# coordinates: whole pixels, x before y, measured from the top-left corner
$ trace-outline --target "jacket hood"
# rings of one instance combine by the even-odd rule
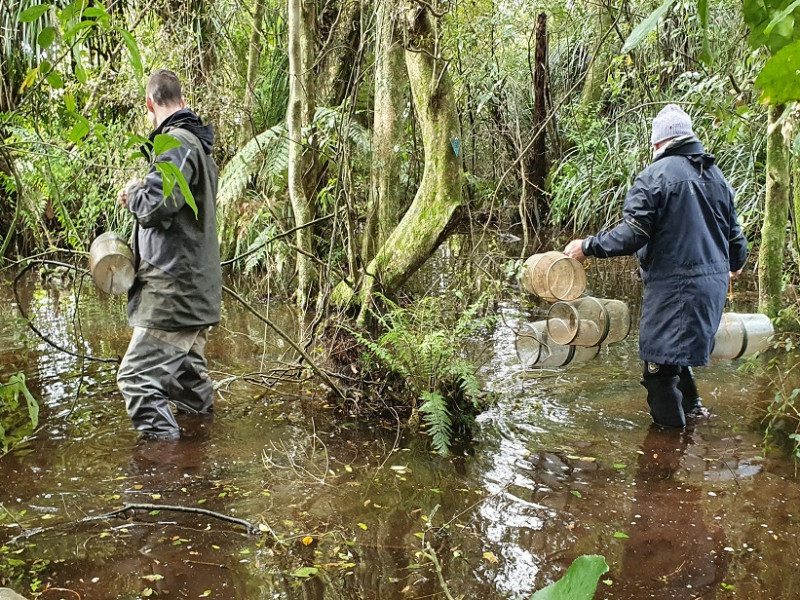
[[[654,159],[657,161],[669,156],[685,156],[694,166],[702,171],[713,165],[715,161],[714,155],[705,152],[702,142],[694,136],[687,136],[684,138],[677,138],[668,144],[661,154]]]
[[[212,124],[203,124],[199,116],[190,109],[184,108],[177,111],[168,117],[150,134],[149,138],[152,142],[156,135],[169,132],[169,130],[178,128],[186,130],[196,136],[199,140],[206,154],[210,154],[214,139],[214,133]]]

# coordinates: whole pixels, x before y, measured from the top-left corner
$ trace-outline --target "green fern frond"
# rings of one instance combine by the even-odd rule
[[[449,451],[449,447],[452,441],[452,422],[450,413],[447,404],[443,395],[437,391],[425,391],[421,395],[422,404],[418,410],[424,415],[424,422],[431,437],[432,444],[436,451],[445,456]]]
[[[229,161],[220,179],[218,197],[220,205],[224,205],[240,198],[252,177],[259,172],[264,176],[276,176],[287,168],[288,160],[288,141],[285,124],[279,124],[254,137]]]

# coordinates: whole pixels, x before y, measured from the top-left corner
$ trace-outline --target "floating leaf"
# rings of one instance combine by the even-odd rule
[[[572,490],[569,492],[578,498],[582,498],[582,494],[578,491],[576,490]]]
[[[363,530],[367,530],[368,528],[366,524],[362,523],[359,522],[357,525],[359,527]]]
[[[147,581],[152,582],[156,582],[164,579],[164,576],[160,574],[152,574],[150,575],[143,575],[141,578]]]
[[[488,551],[487,551],[482,554],[483,558],[493,564],[498,564],[499,560],[492,552]]]
[[[610,570],[603,556],[597,555],[584,555],[575,559],[562,579],[535,593],[530,600],[592,600],[595,594],[599,577]]]
[[[310,536],[306,536],[302,538],[302,541],[303,545],[308,546],[313,543],[314,539]]]
[[[614,538],[619,539],[629,539],[629,536],[622,532],[616,531],[613,535]]]
[[[317,574],[319,569],[315,567],[311,567],[305,566],[307,567],[301,567],[291,573],[291,576],[299,578],[307,578]]]
[[[623,463],[614,463],[613,467],[616,469],[623,469],[627,468],[627,465]]]

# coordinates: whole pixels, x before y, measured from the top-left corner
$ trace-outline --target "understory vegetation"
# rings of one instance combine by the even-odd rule
[[[491,322],[476,307],[514,292],[507,275],[529,254],[617,222],[627,186],[650,159],[649,133],[651,118],[665,103],[679,102],[694,119],[694,129],[737,191],[737,208],[752,250],[745,278],[754,281],[767,197],[767,133],[780,127],[791,153],[792,178],[799,145],[790,90],[764,92],[764,81],[772,77],[770,57],[793,47],[799,8],[787,1],[707,2],[700,0],[606,2],[468,2],[306,3],[294,21],[296,5],[267,0],[191,1],[179,11],[168,1],[105,4],[88,0],[22,0],[0,7],[0,25],[5,33],[0,50],[0,259],[7,268],[43,252],[82,260],[93,238],[109,229],[128,236],[132,223],[116,202],[117,189],[147,166],[137,157],[140,139],[147,131],[142,88],[150,71],[170,67],[182,78],[187,104],[216,126],[215,158],[220,166],[219,227],[229,281],[270,299],[292,300],[329,321],[374,322],[374,335],[360,334],[366,371],[374,364],[408,382],[400,391],[410,414],[420,415],[436,450],[445,451],[480,408],[481,392],[474,361],[462,352],[466,341]],[[448,322],[442,286],[414,290],[414,274],[434,253],[449,260],[468,260],[484,239],[508,235],[522,239],[518,250],[497,259],[498,269],[484,269],[481,285],[466,283],[457,290],[464,304]],[[771,297],[796,284],[800,256],[795,218],[782,224],[781,260],[769,259],[783,276]],[[461,252],[440,245],[456,230],[472,240]],[[778,118],[770,122],[763,100],[781,100]],[[314,60],[290,52],[296,43],[308,43]],[[310,327],[300,345],[311,347],[320,328]],[[794,215],[800,192],[783,211]],[[794,411],[795,395],[784,406]]]

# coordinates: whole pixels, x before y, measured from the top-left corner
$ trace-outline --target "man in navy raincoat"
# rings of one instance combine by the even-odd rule
[[[669,104],[654,118],[651,141],[654,147],[654,162],[639,174],[626,196],[621,224],[609,231],[570,242],[564,252],[581,262],[589,255],[602,258],[636,253],[645,287],[640,327],[639,354],[644,363],[642,384],[647,390],[647,399],[654,422],[662,426],[680,428],[685,426],[687,414],[702,414],[703,408],[698,395],[691,367],[707,364],[724,306],[730,278],[740,274],[747,256],[747,243],[737,219],[733,191],[710,155],[693,133],[690,117],[677,105]]]

